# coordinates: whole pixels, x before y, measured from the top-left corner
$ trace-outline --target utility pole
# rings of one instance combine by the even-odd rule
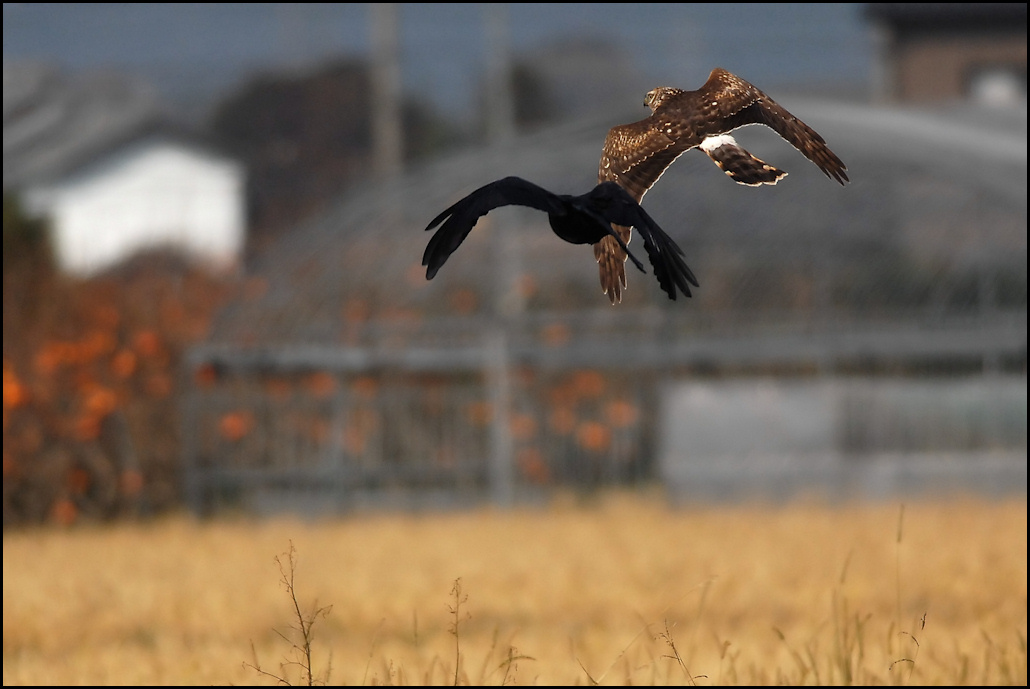
[[[372,97],[372,127],[374,168],[377,175],[382,178],[391,178],[401,171],[403,161],[403,149],[401,103],[401,78],[398,21],[398,7],[396,3],[370,3],[372,50],[371,81]]]
[[[486,133],[488,145],[492,147],[509,144],[514,137],[515,131],[513,96],[511,86],[511,78],[512,72],[509,39],[508,6],[503,3],[488,3],[484,6],[486,58]]]
[[[523,305],[516,281],[519,273],[519,248],[511,236],[512,224],[507,214],[501,213],[490,220],[494,263],[492,323],[487,326],[485,342],[492,414],[489,478],[493,502],[504,507],[513,504],[515,488],[514,450],[510,427],[513,393],[511,381],[509,348],[513,322],[520,317]],[[515,132],[513,100],[511,90],[511,62],[509,45],[508,6],[502,3],[484,4],[484,20],[486,75],[485,128],[489,153],[486,157],[488,168],[502,167],[513,143]]]

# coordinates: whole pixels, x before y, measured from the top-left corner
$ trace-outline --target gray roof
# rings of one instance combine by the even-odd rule
[[[197,138],[170,121],[153,88],[146,83],[119,72],[101,71],[67,73],[45,63],[4,60],[3,152],[3,182],[4,190],[53,181],[124,143],[158,132],[188,139]]]

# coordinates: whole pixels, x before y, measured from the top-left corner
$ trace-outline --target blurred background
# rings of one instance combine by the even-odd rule
[[[422,507],[541,500],[554,491],[661,485],[673,502],[786,498],[815,492],[837,499],[962,491],[1026,494],[1027,217],[1026,4],[536,4],[6,4],[4,10],[3,526],[107,520],[179,510],[325,513],[368,507]],[[554,238],[542,213],[513,207],[490,213],[431,283],[420,264],[429,220],[464,194],[502,176],[519,175],[561,194],[591,189],[606,130],[647,116],[643,95],[660,84],[697,89],[716,65],[749,80],[819,132],[847,165],[851,184],[841,188],[770,131],[754,126],[736,134],[743,147],[790,174],[775,187],[735,186],[697,150],[682,156],[647,195],[644,207],[680,244],[701,285],[691,300],[669,301],[651,277],[630,269],[623,304],[611,306],[600,290],[592,252]]]

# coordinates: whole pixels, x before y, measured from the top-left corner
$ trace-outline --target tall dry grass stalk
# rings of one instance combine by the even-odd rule
[[[195,521],[183,516],[145,524],[10,532],[4,536],[4,684],[249,684],[255,683],[432,684],[1017,684],[1026,685],[1027,501],[956,499],[899,503],[830,505],[808,502],[670,508],[659,494],[633,493],[608,495],[590,503],[559,499],[547,508],[412,514],[368,514],[314,521],[295,519]]]

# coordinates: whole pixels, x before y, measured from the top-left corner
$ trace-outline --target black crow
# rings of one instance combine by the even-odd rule
[[[611,237],[641,271],[646,272],[643,266],[613,229],[612,225],[635,227],[643,239],[644,247],[661,288],[675,301],[678,293],[691,297],[690,285],[699,286],[695,276],[685,262],[682,250],[658,225],[629,193],[616,182],[602,182],[586,193],[578,196],[553,193],[520,177],[510,176],[480,187],[442,212],[425,227],[427,231],[438,227],[425,249],[422,265],[427,267],[426,278],[432,279],[451,254],[460,246],[480,217],[497,208],[510,205],[525,206],[546,212],[552,229],[559,238],[574,244],[595,244],[605,237]]]

